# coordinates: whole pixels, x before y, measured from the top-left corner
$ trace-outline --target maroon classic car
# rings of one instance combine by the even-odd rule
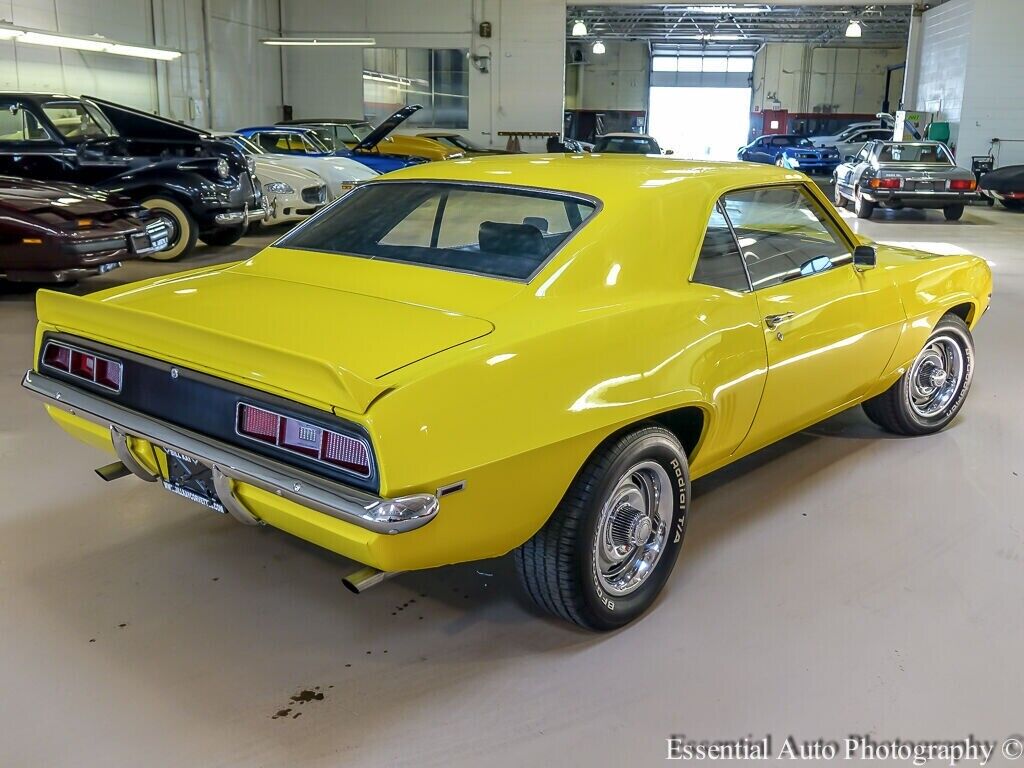
[[[168,239],[166,223],[132,201],[115,193],[64,183],[42,182],[0,175],[0,279],[19,282],[62,283],[105,272],[120,266],[122,261],[154,253],[166,247]]]

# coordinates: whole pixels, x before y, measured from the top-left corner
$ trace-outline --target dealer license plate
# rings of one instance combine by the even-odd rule
[[[174,493],[220,513],[225,513],[225,508],[218,498],[215,490],[211,468],[204,464],[190,457],[169,449],[165,452],[167,467],[167,476],[163,481],[164,488]]]

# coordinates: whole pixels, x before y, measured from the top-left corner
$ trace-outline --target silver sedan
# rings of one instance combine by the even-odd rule
[[[942,209],[947,220],[954,221],[960,219],[967,203],[978,198],[976,179],[971,172],[956,165],[950,151],[943,143],[931,141],[900,142],[876,140],[865,143],[857,155],[848,156],[835,172],[835,205],[843,209],[852,200],[857,217],[868,219],[879,205],[891,208],[929,208]]]

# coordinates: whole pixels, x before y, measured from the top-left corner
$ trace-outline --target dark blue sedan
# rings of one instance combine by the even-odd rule
[[[838,151],[833,147],[815,147],[810,140],[802,136],[792,134],[763,135],[738,151],[738,160],[770,164],[811,174],[818,173],[831,175],[842,160]]]

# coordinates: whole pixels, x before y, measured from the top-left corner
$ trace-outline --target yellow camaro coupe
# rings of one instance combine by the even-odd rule
[[[858,403],[881,428],[907,436],[936,432],[956,417],[967,395],[975,365],[971,332],[987,308],[993,284],[987,263],[972,256],[943,256],[868,243],[854,234],[806,176],[774,167],[690,162],[652,157],[517,155],[416,166],[361,186],[247,261],[200,269],[79,297],[41,290],[35,364],[23,381],[67,432],[118,457],[98,472],[108,479],[132,473],[245,523],[271,525],[363,564],[346,582],[356,592],[396,572],[499,556],[511,551],[527,593],[541,608],[590,629],[607,630],[627,624],[652,604],[671,573],[686,531],[691,480]]]

